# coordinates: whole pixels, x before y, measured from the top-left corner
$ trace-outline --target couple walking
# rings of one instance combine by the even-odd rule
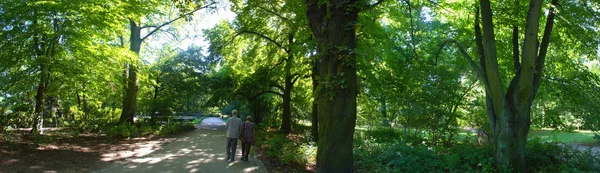
[[[254,143],[254,125],[251,121],[253,119],[249,116],[246,117],[246,122],[242,123],[241,119],[237,117],[237,110],[232,110],[232,116],[228,119],[226,124],[227,128],[227,161],[234,161],[234,157],[236,152],[238,136],[242,143],[242,156],[241,161],[248,161],[248,157],[251,145],[255,144]]]

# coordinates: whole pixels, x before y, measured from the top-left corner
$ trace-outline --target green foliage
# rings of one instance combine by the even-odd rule
[[[589,149],[582,151],[568,144],[556,141],[551,142],[543,141],[539,138],[535,138],[528,141],[526,156],[528,167],[528,172],[596,172],[600,170],[600,153]]]
[[[263,129],[259,128],[256,134],[256,143],[258,147],[262,149],[267,156],[271,159],[277,160],[281,165],[287,169],[295,170],[297,171],[304,170],[307,166],[314,165],[316,157],[317,148],[315,143],[308,142],[308,136],[298,136],[294,133],[293,135],[287,136],[283,134],[263,131]],[[304,130],[308,132],[308,129]]]
[[[121,124],[120,124],[109,129],[106,134],[109,136],[113,137],[122,138],[135,137],[141,134],[139,129],[135,126],[131,124],[125,123]]]
[[[433,145],[415,144],[401,140],[388,140],[384,141],[378,140],[388,138],[390,132],[375,130],[367,133],[375,136],[364,138],[357,138],[354,143],[355,147],[354,154],[356,172],[510,172],[510,170],[497,170],[493,167],[494,161],[491,148],[470,143],[455,144],[449,147]],[[582,151],[567,144],[559,142],[552,142],[542,141],[539,137],[528,141],[526,156],[528,167],[528,172],[597,172],[600,168],[599,162],[600,157],[600,153],[595,152],[590,149]]]
[[[152,126],[148,124],[134,125],[125,123],[111,126],[106,128],[106,134],[111,137],[120,138],[138,137],[142,136],[153,135],[158,135],[162,136],[171,135],[177,134],[195,129],[193,124],[185,122],[178,122],[164,125],[160,125]]]
[[[194,125],[190,123],[184,122],[178,122],[176,123],[168,124],[163,126],[159,126],[159,127],[156,132],[159,135],[170,135],[177,134],[182,132],[189,131],[195,129]]]

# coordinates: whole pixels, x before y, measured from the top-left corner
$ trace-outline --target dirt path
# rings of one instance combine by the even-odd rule
[[[166,145],[161,149],[145,156],[129,158],[114,163],[105,168],[95,172],[100,173],[133,172],[144,172],[148,173],[167,172],[206,173],[224,173],[257,172],[265,173],[267,172],[261,162],[253,158],[246,162],[240,161],[241,153],[241,147],[238,145],[236,161],[232,162],[226,161],[225,150],[226,142],[225,131],[218,130],[196,130],[178,138],[174,141]]]

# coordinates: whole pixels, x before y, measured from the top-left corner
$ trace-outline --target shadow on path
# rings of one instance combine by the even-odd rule
[[[253,158],[246,162],[240,161],[241,153],[241,147],[239,144],[237,150],[236,161],[230,162],[226,160],[225,152],[226,148],[226,142],[225,131],[219,130],[206,130],[198,129],[193,132],[186,134],[167,144],[161,149],[153,153],[140,157],[129,158],[121,161],[117,161],[109,167],[95,172],[102,173],[125,172],[144,172],[148,173],[163,172],[210,173],[226,173],[267,172],[261,162]]]

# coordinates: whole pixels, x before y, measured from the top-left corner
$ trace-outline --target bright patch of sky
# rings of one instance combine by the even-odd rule
[[[201,47],[206,51],[209,45],[202,33],[203,30],[211,28],[219,22],[223,20],[231,21],[235,18],[236,14],[229,10],[228,5],[224,8],[223,6],[217,9],[216,12],[209,12],[206,10],[200,10],[193,15],[193,20],[186,22],[178,32],[179,34],[177,38],[170,34],[166,33],[157,33],[147,39],[142,46],[141,58],[146,61],[153,63],[157,60],[160,52],[160,49],[167,45],[169,45],[174,48],[185,50],[191,46],[196,46]],[[144,31],[142,31],[142,35],[144,35]]]
[[[431,22],[433,19],[433,14],[432,10],[428,7],[422,7],[421,12],[422,10],[421,15],[423,19],[424,17],[424,22]]]

